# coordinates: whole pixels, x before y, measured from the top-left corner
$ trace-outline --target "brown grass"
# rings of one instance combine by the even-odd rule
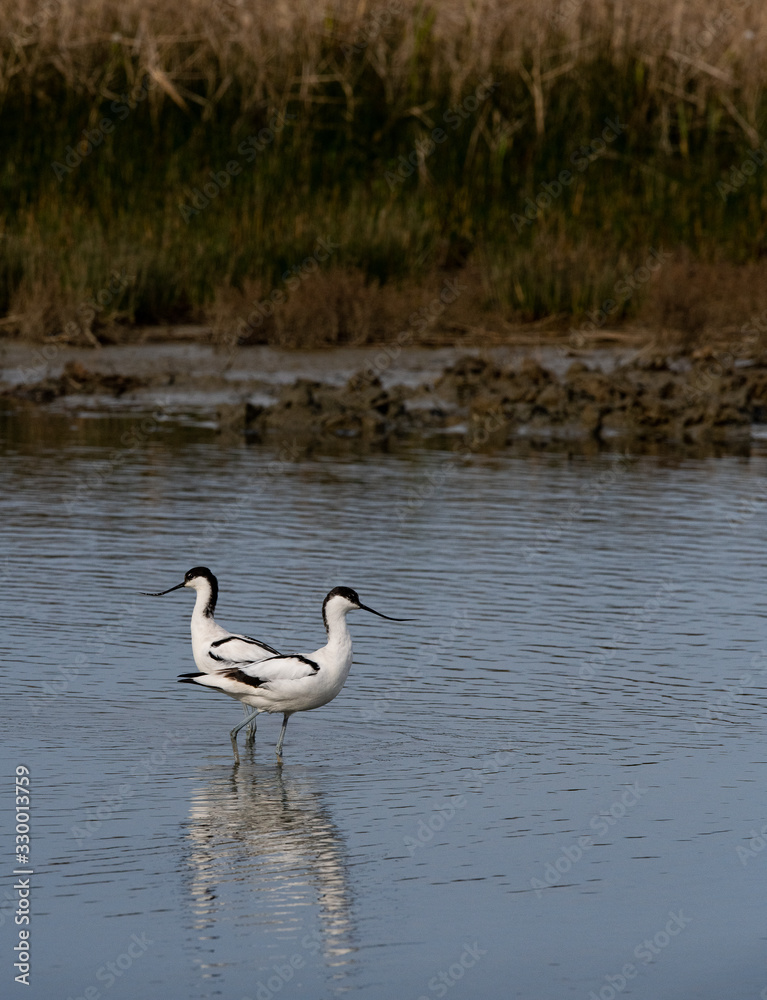
[[[214,342],[222,346],[265,343],[288,348],[312,348],[330,346],[354,346],[395,342],[398,334],[407,334],[407,345],[427,345],[462,342],[467,344],[476,342],[478,334],[489,332],[478,325],[486,295],[485,278],[477,267],[459,271],[437,271],[418,281],[382,287],[365,279],[359,271],[338,268],[313,276],[288,296],[285,303],[276,307],[271,316],[244,329],[243,322],[254,315],[254,305],[264,299],[264,286],[249,281],[243,291],[221,289],[209,314]],[[488,319],[499,340],[505,335],[506,325],[500,312]],[[459,296],[445,308],[440,309],[439,298],[447,283]]]
[[[216,340],[229,344],[254,303],[279,287],[277,260],[301,259],[315,235],[337,224],[345,246],[330,266],[306,280],[268,320],[239,339],[295,346],[386,341],[438,292],[444,275],[455,272],[468,287],[445,317],[414,333],[412,342],[431,342],[440,330],[456,339],[486,328],[503,337],[510,322],[581,316],[607,298],[621,268],[632,269],[657,237],[654,221],[675,215],[672,240],[714,247],[708,257],[685,250],[631,301],[626,317],[680,332],[693,345],[712,328],[735,328],[764,308],[763,231],[747,242],[764,172],[722,207],[715,182],[760,139],[767,72],[767,7],[754,0],[475,0],[379,0],[284,0],[266,6],[253,0],[0,0],[0,118],[15,133],[6,158],[20,160],[0,176],[15,202],[0,213],[0,299],[24,336],[83,338],[126,315],[144,322],[210,319]],[[527,233],[518,238],[508,220],[543,181],[555,177],[576,144],[591,138],[589,115],[604,80],[611,106],[631,109],[631,144],[593,168]],[[177,212],[182,193],[231,156],[232,140],[288,108],[296,119],[247,177],[234,184],[208,214],[187,228]],[[487,77],[499,82],[499,92],[470,119],[454,145],[425,165],[413,182],[392,193],[381,178],[399,154]],[[61,187],[51,172],[51,161],[126,90],[148,76],[152,84],[141,112]],[[87,322],[78,307],[134,256],[136,279],[113,307]],[[148,105],[158,143],[147,181],[142,113]],[[23,120],[24,101],[50,123],[60,114],[63,132],[51,137],[37,119]],[[110,158],[117,147],[139,180],[129,184]],[[588,114],[573,128],[571,99],[581,95]],[[751,264],[711,263],[726,242],[730,258]],[[187,148],[213,155],[190,163]],[[441,168],[444,191],[433,180]]]
[[[713,264],[696,261],[680,250],[677,259],[665,266],[643,305],[639,318],[645,325],[665,332],[663,343],[687,352],[715,342],[729,343],[741,339],[748,330],[761,332],[750,351],[762,345],[762,334],[767,328],[767,264],[765,260],[739,265],[724,262]]]
[[[185,0],[181,2],[94,0],[1,0],[0,13],[0,97],[15,82],[34,90],[48,73],[63,78],[69,88],[91,96],[120,96],[110,89],[117,77],[135,81],[148,72],[154,82],[150,102],[172,101],[181,108],[199,107],[213,117],[217,103],[236,89],[243,114],[256,107],[337,103],[351,127],[356,115],[356,85],[362,70],[373,70],[393,112],[428,121],[431,108],[412,102],[413,92],[448,89],[457,100],[485,76],[521,78],[534,103],[537,131],[546,131],[549,96],[563,76],[573,75],[598,52],[608,60],[638,59],[648,93],[665,101],[675,118],[680,102],[691,116],[702,113],[712,93],[719,100],[724,118],[755,141],[759,100],[767,78],[767,7],[757,2],[709,0],[564,0],[532,4],[527,0],[445,0],[426,6],[419,0],[392,0],[375,5],[355,0],[283,0],[265,7],[254,0]]]
[[[214,342],[222,346],[265,343],[294,349],[393,343],[401,332],[408,333],[407,345],[436,346],[459,344],[467,346],[520,342],[539,343],[564,338],[570,322],[569,315],[551,316],[535,323],[523,322],[515,312],[488,306],[488,274],[481,265],[448,272],[436,271],[422,281],[383,287],[365,281],[361,273],[339,269],[316,276],[293,293],[274,315],[245,335],[241,324],[264,294],[263,288],[251,283],[245,291],[221,290],[209,314]],[[627,326],[636,340],[653,340],[668,350],[690,352],[706,344],[726,344],[743,338],[745,329],[767,329],[767,260],[741,265],[696,262],[683,247],[643,290],[642,299]],[[437,300],[446,280],[460,288],[459,298],[442,312],[428,307]],[[614,321],[587,338],[589,345],[613,341]]]

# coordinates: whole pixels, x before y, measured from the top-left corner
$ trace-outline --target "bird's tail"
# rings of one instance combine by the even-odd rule
[[[251,696],[255,688],[262,684],[261,679],[245,674],[237,668],[209,673],[198,672],[183,674],[178,677],[178,682],[195,684],[217,690],[237,699],[246,695]]]

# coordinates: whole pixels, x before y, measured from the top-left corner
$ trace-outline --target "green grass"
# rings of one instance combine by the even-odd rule
[[[697,102],[669,101],[651,87],[644,62],[594,48],[574,72],[561,75],[547,90],[545,131],[540,135],[530,90],[521,76],[501,67],[492,74],[498,87],[453,130],[443,117],[480,84],[481,74],[472,75],[457,99],[450,78],[435,73],[430,14],[424,9],[405,80],[393,97],[362,50],[351,61],[355,107],[350,117],[347,91],[334,79],[315,87],[311,102],[290,96],[278,107],[265,100],[249,106],[241,72],[214,105],[188,102],[185,109],[155,92],[126,114],[97,82],[90,94],[49,67],[40,69],[33,88],[22,75],[8,83],[0,110],[0,315],[24,310],[29,302],[49,295],[54,324],[106,288],[114,271],[132,276],[103,312],[141,323],[200,319],[226,289],[280,288],[283,273],[310,255],[317,237],[328,236],[342,244],[328,267],[360,272],[368,282],[391,288],[428,282],[437,269],[469,261],[482,271],[484,307],[526,321],[559,314],[577,319],[608,297],[620,273],[637,268],[651,247],[683,248],[697,261],[744,263],[760,259],[766,251],[767,167],[760,167],[723,201],[716,186],[734,165],[745,162],[751,143],[712,91]],[[106,118],[113,124],[108,135],[69,172],[58,178],[53,162],[66,164],[66,150]],[[392,182],[397,166],[440,125],[447,136],[409,177]],[[179,209],[217,173],[221,179],[233,160],[240,169],[197,215]],[[566,170],[573,178],[531,224],[520,225],[526,206]],[[247,162],[241,143],[266,128],[277,113],[288,117],[284,128]],[[129,91],[122,46],[100,75],[112,94]],[[621,132],[582,171],[583,148],[599,138],[607,119],[621,123]],[[641,295],[622,305],[615,319],[636,311]],[[758,94],[755,121],[763,121],[767,107]],[[142,78],[138,62],[130,70]]]

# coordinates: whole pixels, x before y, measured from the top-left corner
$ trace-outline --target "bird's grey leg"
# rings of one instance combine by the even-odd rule
[[[249,741],[255,740],[256,727],[257,729],[255,718],[251,724],[246,731],[246,735]],[[250,715],[250,707],[243,703],[242,705],[244,714],[247,716]]]
[[[247,717],[240,723],[231,730],[230,734],[236,762],[239,763],[239,755],[238,753],[236,737],[239,731],[253,721],[254,721],[258,713],[256,709],[252,714]]]
[[[289,713],[285,713],[278,741],[276,748],[276,752],[277,756],[281,756],[281,754],[284,738],[285,732],[289,717]]]

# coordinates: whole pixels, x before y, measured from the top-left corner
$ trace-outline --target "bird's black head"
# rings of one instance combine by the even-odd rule
[[[323,622],[327,632],[328,628],[327,607],[330,602],[338,598],[342,598],[344,607],[347,611],[353,608],[359,608],[361,603],[355,590],[347,587],[340,586],[332,589],[326,596],[323,602],[322,610]]]
[[[323,603],[322,613],[326,631],[328,630],[328,605],[333,602],[338,605],[340,610],[344,614],[353,609],[360,609],[368,611],[380,617],[395,621],[408,621],[404,619],[397,619],[384,615],[365,605],[361,602],[356,591],[347,587],[336,587],[328,593]]]
[[[325,598],[325,604],[332,598],[337,596],[345,598],[346,600],[355,605],[359,606],[361,602],[356,591],[347,587],[340,586],[332,589]]]
[[[204,615],[212,617],[215,611],[218,593],[218,586],[217,579],[207,567],[196,567],[187,571],[182,582],[162,592],[145,594],[145,596],[161,596],[184,587],[189,587],[198,591],[202,588],[204,592],[207,583],[208,599],[203,610]]]
[[[207,567],[196,567],[186,572],[184,578],[184,585],[188,585],[192,581],[198,578],[202,578],[207,580],[212,584],[217,584],[216,578]]]

